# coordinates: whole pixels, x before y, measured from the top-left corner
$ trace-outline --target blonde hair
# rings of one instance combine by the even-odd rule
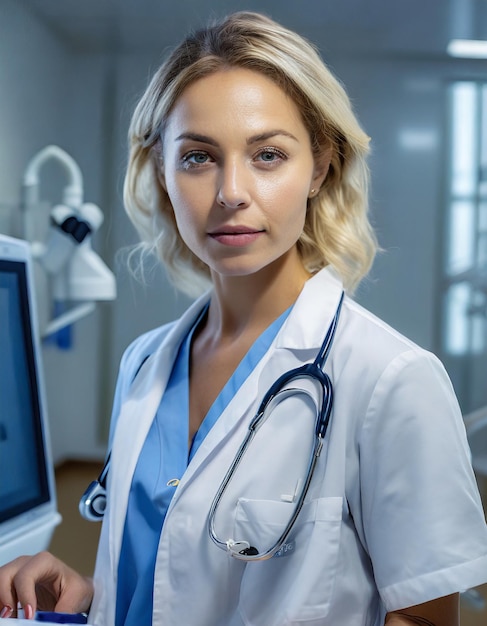
[[[141,248],[156,253],[165,265],[169,277],[177,288],[194,297],[208,286],[210,278],[209,268],[189,250],[178,232],[172,206],[160,178],[164,129],[169,113],[186,87],[200,78],[229,67],[242,67],[260,72],[280,86],[296,103],[310,136],[315,157],[332,146],[332,159],[328,174],[318,193],[309,200],[305,225],[297,245],[305,266],[312,273],[331,263],[341,276],[347,290],[352,291],[369,270],[377,249],[376,239],[368,218],[368,168],[366,162],[369,140],[354,115],[348,98],[342,86],[325,65],[313,45],[294,32],[257,13],[238,12],[187,37],[172,53],[155,74],[135,110],[129,130],[129,159],[124,188],[124,198],[126,210],[142,239]]]

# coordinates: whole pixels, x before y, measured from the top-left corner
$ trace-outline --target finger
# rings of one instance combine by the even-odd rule
[[[55,608],[57,612],[71,613],[88,612],[92,601],[94,590],[93,585],[93,581],[89,578],[80,575],[73,570],[68,569],[61,594]]]
[[[0,619],[5,619],[10,618],[13,614],[13,608],[9,605],[4,605],[0,612]]]
[[[22,556],[8,563],[0,568],[0,618],[10,617],[14,613],[17,606],[17,597],[13,581],[16,574],[26,563],[32,557],[26,556]]]
[[[57,596],[56,587],[56,583],[61,567],[60,562],[47,552],[43,552],[25,560],[12,578],[12,591],[24,612],[27,619],[31,619],[37,610],[38,600],[36,588],[39,585],[44,589],[49,591],[49,595],[53,598],[52,603],[52,607],[47,606],[42,608],[48,609],[53,608]]]
[[[19,601],[17,608],[17,619],[25,619],[29,620],[33,619],[35,614],[33,609],[31,605],[30,604],[26,604],[26,605],[22,607],[20,602]]]

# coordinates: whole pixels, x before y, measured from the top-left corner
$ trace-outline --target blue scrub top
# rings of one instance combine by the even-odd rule
[[[188,456],[189,402],[189,357],[192,337],[201,315],[181,344],[165,392],[140,454],[131,485],[118,568],[118,578],[115,625],[120,626],[150,626],[152,621],[154,573],[158,545],[165,517],[176,487],[170,484],[172,480],[181,478],[195,453],[205,437],[243,383],[267,351],[289,313],[289,308],[267,328],[254,343],[213,403],[194,437]]]

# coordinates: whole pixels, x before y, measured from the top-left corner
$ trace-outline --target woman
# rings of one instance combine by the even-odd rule
[[[98,626],[113,625],[345,625],[458,624],[458,591],[487,581],[487,533],[459,411],[449,380],[439,362],[342,294],[352,290],[369,269],[377,246],[367,218],[367,138],[354,118],[346,95],[309,43],[261,15],[240,12],[185,40],[157,72],[135,112],[130,131],[130,156],[125,188],[126,207],[147,246],[156,248],[176,286],[193,295],[212,285],[178,321],[142,336],[124,353],[116,392],[108,498],[94,581],[88,581],[48,554],[21,558],[0,570],[0,601],[7,616],[18,598],[29,618],[37,607],[71,611],[90,610],[90,622]],[[266,392],[282,374],[313,361],[321,350],[325,358],[324,391],[311,380],[292,381],[293,392],[273,399],[265,421],[215,508],[214,500]],[[333,387],[333,409],[304,502],[290,533],[285,530],[306,480],[310,449],[314,445],[315,409],[330,395],[329,380]],[[251,562],[263,553],[271,558]]]

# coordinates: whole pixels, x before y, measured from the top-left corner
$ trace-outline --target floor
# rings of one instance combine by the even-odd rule
[[[86,521],[78,514],[78,502],[88,484],[98,476],[102,465],[87,463],[68,462],[60,466],[56,472],[56,477],[58,496],[58,507],[64,522],[56,529],[50,549],[56,555],[82,574],[91,575],[94,568],[97,546],[101,524]],[[475,590],[479,597],[471,599],[466,598],[462,600],[461,613],[461,626],[487,626],[487,584]],[[487,479],[478,482],[484,502],[487,506]],[[476,605],[484,603],[483,610]]]
[[[78,504],[81,496],[90,482],[96,479],[101,470],[101,465],[93,463],[66,462],[56,469],[56,474],[58,509],[64,521],[56,528],[50,548],[53,553],[82,574],[92,576],[94,568],[98,541],[102,523],[88,522],[81,517],[78,510]]]

